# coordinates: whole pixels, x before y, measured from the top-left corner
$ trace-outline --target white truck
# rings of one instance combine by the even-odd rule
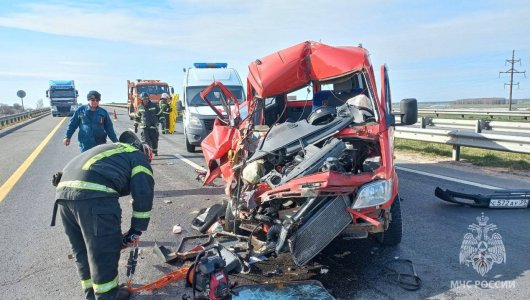
[[[200,96],[200,92],[210,85],[214,81],[220,82],[230,90],[237,99],[239,103],[243,102],[245,98],[244,87],[239,75],[236,70],[232,68],[227,68],[227,63],[195,63],[194,66],[184,69],[183,97],[177,104],[177,108],[183,119],[183,127],[186,143],[186,148],[188,152],[195,152],[195,147],[200,145],[203,140],[212,130],[216,115],[204,100]],[[222,93],[216,87],[206,96],[218,109],[222,109],[221,102]]]

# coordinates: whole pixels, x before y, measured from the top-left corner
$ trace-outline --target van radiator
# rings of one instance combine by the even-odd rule
[[[295,232],[288,240],[290,249],[295,263],[299,266],[304,265],[320,252],[336,237],[351,223],[352,219],[351,215],[345,209],[351,206],[351,202],[348,196],[344,195],[329,199],[327,203],[312,217]]]

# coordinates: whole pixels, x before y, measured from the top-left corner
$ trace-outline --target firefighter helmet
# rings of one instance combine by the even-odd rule
[[[151,162],[153,156],[153,152],[150,146],[144,142],[141,142],[139,138],[132,131],[128,130],[126,130],[121,134],[119,138],[119,142],[129,144],[133,146],[144,153],[149,162]]]

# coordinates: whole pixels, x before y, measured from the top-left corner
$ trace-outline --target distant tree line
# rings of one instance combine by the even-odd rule
[[[18,103],[14,103],[13,105],[3,104],[5,103],[0,103],[0,116],[7,115],[15,114],[23,112],[22,106]],[[44,107],[43,100],[39,99],[36,103],[35,107],[36,109],[40,109]],[[27,108],[26,106],[26,110],[31,110],[34,108]]]
[[[482,104],[499,105],[503,105],[508,103],[508,100],[505,98],[473,98],[469,99],[460,99],[449,102],[452,104]],[[512,103],[517,103],[517,101],[513,99]]]

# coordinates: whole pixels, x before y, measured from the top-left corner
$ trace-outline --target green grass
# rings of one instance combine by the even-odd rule
[[[530,154],[525,154],[488,150],[465,147],[461,147],[460,158],[462,160],[477,166],[489,167],[506,168],[511,170],[530,171]],[[396,152],[414,153],[436,158],[452,158],[452,146],[450,145],[441,144],[417,141],[396,138],[395,143]]]

